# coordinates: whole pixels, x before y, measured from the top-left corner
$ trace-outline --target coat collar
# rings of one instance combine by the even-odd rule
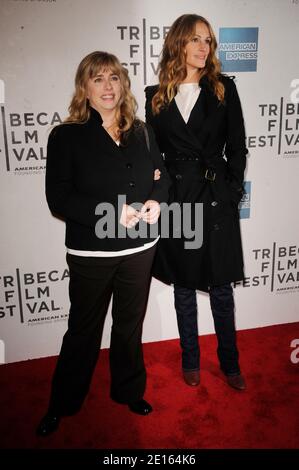
[[[91,129],[92,135],[95,140],[96,144],[101,146],[106,144],[114,151],[121,148],[112,138],[102,125],[103,124],[103,120],[99,112],[94,108],[90,106],[90,116],[87,122],[87,126]]]
[[[196,122],[197,127],[199,122],[203,122],[212,116],[216,112],[218,107],[219,107],[220,103],[211,86],[207,76],[203,76],[199,81],[199,85],[201,89],[199,96],[192,110],[189,118],[188,123],[185,123],[176,104],[175,99],[169,104],[169,110],[174,113],[176,124],[181,121],[188,127],[192,126]]]
[[[206,75],[204,75],[204,76],[200,78],[199,82],[199,86],[202,88],[206,88],[206,87],[210,88],[210,85],[208,79]]]
[[[91,106],[89,106],[90,114],[89,121],[98,125],[102,125],[103,121],[103,120],[100,114],[96,109]]]

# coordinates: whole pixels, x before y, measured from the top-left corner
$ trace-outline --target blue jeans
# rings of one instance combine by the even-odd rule
[[[227,375],[236,375],[240,373],[240,369],[238,361],[239,355],[236,342],[236,334],[234,316],[234,306],[233,291],[230,284],[219,286],[212,286],[209,291],[210,301],[218,343],[217,353],[222,371]],[[196,290],[174,285],[174,291],[175,305],[182,352],[182,368],[185,370],[199,370],[200,366],[200,350],[198,336]]]

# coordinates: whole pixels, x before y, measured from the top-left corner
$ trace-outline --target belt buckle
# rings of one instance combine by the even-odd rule
[[[216,173],[213,171],[209,169],[206,169],[204,178],[212,182],[214,182],[216,177]]]

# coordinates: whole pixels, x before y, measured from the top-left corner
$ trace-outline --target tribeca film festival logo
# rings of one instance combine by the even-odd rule
[[[23,272],[17,267],[15,274],[5,274],[0,276],[0,322],[4,319],[19,318],[20,322],[28,325],[32,325],[64,320],[68,318],[68,313],[63,313],[64,307],[57,305],[56,299],[60,290],[63,296],[66,288],[65,281],[69,279],[69,273],[67,269],[60,270],[54,269],[49,271],[29,272]]]
[[[291,92],[288,99],[281,97],[279,101],[275,103],[262,103],[258,105],[258,116],[260,119],[259,127],[264,130],[262,135],[247,137],[247,148],[273,148],[277,153],[283,157],[295,157],[299,156],[299,150],[298,146],[299,142],[299,79],[293,79],[290,84]]]
[[[2,141],[0,144],[0,155],[8,173],[13,171],[15,175],[28,175],[44,173],[46,166],[46,147],[47,133],[51,127],[61,123],[62,121],[58,112],[50,113],[44,111],[32,112],[28,112],[10,111],[5,103],[5,85],[3,80],[0,80],[0,101],[1,115]]]
[[[252,250],[253,259],[256,266],[256,270],[254,275],[247,277],[241,282],[234,283],[237,285],[243,285],[243,287],[255,287],[260,286],[269,288],[271,292],[279,294],[295,293],[299,291],[299,272],[298,268],[299,254],[299,246],[295,245],[280,245],[276,242],[274,242],[271,248],[257,248]]]
[[[122,62],[122,65],[127,68],[130,76],[143,76],[143,82],[146,86],[149,72],[156,76],[158,71],[158,63],[160,52],[162,48],[162,44],[170,28],[169,26],[148,25],[146,20],[144,17],[139,25],[120,25],[116,26],[117,33],[121,41],[125,41],[129,47],[127,60]]]
[[[256,27],[247,28],[237,27],[231,28],[220,28],[219,33],[219,59],[221,63],[223,72],[255,72],[257,69],[258,47],[258,28]]]

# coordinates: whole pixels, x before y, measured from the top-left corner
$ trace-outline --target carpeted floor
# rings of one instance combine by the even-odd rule
[[[229,388],[219,368],[216,353],[216,339],[214,334],[200,337],[202,359],[201,366],[201,384],[197,387],[189,387],[183,383],[181,375],[179,340],[174,340],[144,344],[144,352],[148,375],[146,397],[155,410],[145,418],[131,413],[126,406],[113,403],[109,397],[109,382],[108,351],[102,349],[89,394],[80,412],[75,416],[63,419],[57,432],[47,438],[35,437],[35,427],[47,408],[50,383],[56,361],[56,357],[22,362],[0,366],[0,423],[1,447],[11,449],[15,448],[124,449],[179,449],[263,449],[299,449],[299,363],[295,364],[290,361],[291,348],[290,344],[292,340],[299,337],[299,323],[293,323],[237,332],[242,369],[249,388],[243,393]]]

